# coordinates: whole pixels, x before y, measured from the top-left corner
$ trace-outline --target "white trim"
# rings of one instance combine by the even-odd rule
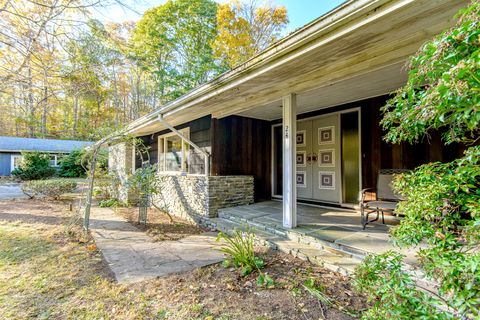
[[[163,174],[174,175],[188,175],[187,154],[188,150],[184,150],[188,147],[188,144],[183,137],[179,136],[176,132],[170,132],[165,134],[158,136],[157,140],[158,142],[158,152],[157,150],[158,158],[158,172]],[[180,171],[176,171],[166,170],[166,159],[165,155],[167,152],[167,144],[165,143],[165,139],[173,136],[179,137],[181,142],[181,157],[182,155],[181,163],[181,167]],[[186,138],[190,136],[190,128],[188,127],[180,130],[181,134]]]
[[[17,155],[11,155],[10,160],[11,160],[10,163],[10,170],[11,168],[10,172],[14,170],[15,169],[16,169],[14,165],[14,161],[17,157],[18,158],[22,159],[24,157],[20,154],[15,154]]]
[[[335,159],[336,161],[335,154],[335,149],[319,149],[318,152],[318,167],[324,168],[322,167],[335,167]],[[331,152],[332,159],[330,164],[322,164],[321,161],[321,156],[322,152]]]
[[[297,123],[296,114],[296,96],[293,92],[283,97],[282,101],[283,109],[282,145],[283,149],[283,221],[283,227],[288,228],[295,228],[297,225],[297,220],[296,203],[297,199],[296,170],[296,127]]]
[[[279,194],[275,194],[274,186],[275,180],[275,172],[274,168],[275,162],[274,156],[275,158],[275,134],[274,136],[275,131],[275,127],[282,127],[281,123],[277,124],[274,124],[270,127],[272,127],[271,140],[271,169],[272,167],[271,174],[271,196],[274,197],[281,197],[283,196]]]
[[[302,133],[303,135],[303,143],[301,144],[296,143],[297,147],[306,147],[306,138],[307,140],[306,134],[306,130],[297,130],[296,135],[299,135],[297,134]],[[296,140],[296,137],[295,138]]]
[[[307,178],[306,171],[298,171],[297,170],[296,175],[301,174],[303,174],[304,178],[304,183],[302,184],[298,184],[300,183],[296,182],[297,186],[297,187],[306,188],[307,188]],[[296,176],[295,179],[296,180]]]
[[[317,140],[319,145],[324,145],[335,144],[335,134],[336,134],[335,130],[335,126],[327,126],[325,127],[319,127],[317,130]],[[327,130],[330,129],[331,129],[331,136],[332,136],[330,141],[321,141],[321,131]],[[327,115],[328,114],[324,115],[327,116]],[[341,130],[340,131],[341,133]]]
[[[319,182],[318,189],[325,190],[335,190],[336,188],[335,183],[336,185],[335,171],[320,171],[318,172],[319,178]],[[322,185],[322,178],[321,180],[322,175],[328,175],[330,174],[332,178],[331,184],[333,185],[331,187]],[[340,206],[342,203],[342,201],[340,201]]]
[[[50,163],[50,166],[54,167],[58,167],[58,158],[57,154],[53,154],[55,155],[49,155],[54,157],[53,162],[53,164],[51,163],[52,159],[49,159]]]
[[[306,160],[307,155],[306,150],[304,150],[298,151],[297,149],[296,153],[295,162],[297,167],[306,167],[307,165],[307,158]],[[297,159],[298,154],[303,154],[303,162],[302,164],[298,164]]]

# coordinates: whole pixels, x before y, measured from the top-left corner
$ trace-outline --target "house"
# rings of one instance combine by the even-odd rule
[[[22,158],[21,152],[37,152],[48,153],[50,156],[51,165],[55,167],[58,166],[60,156],[67,154],[74,150],[78,150],[94,143],[87,141],[65,140],[45,139],[12,137],[6,136],[0,136],[0,176],[9,176],[11,171],[18,167]]]
[[[159,174],[164,175],[163,202],[170,212],[178,215],[215,217],[220,208],[249,204],[274,199],[282,201],[283,223],[284,228],[294,228],[297,223],[297,203],[303,203],[353,209],[358,202],[359,191],[366,187],[374,187],[379,169],[412,168],[429,161],[449,161],[462,152],[460,145],[442,146],[439,133],[432,135],[430,140],[414,145],[389,145],[382,140],[381,109],[391,93],[405,84],[407,78],[406,61],[426,41],[454,24],[453,18],[459,9],[468,5],[468,1],[438,0],[350,0],[279,41],[261,53],[228,72],[129,124],[127,132],[142,139],[149,148],[149,162],[159,164]],[[138,155],[128,145],[118,144],[110,148],[110,169],[117,173],[124,186],[128,174],[142,165]]]

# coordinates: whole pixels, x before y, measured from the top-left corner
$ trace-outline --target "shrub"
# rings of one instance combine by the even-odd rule
[[[105,199],[100,201],[99,204],[100,207],[119,207],[123,206],[123,203],[117,199],[112,198],[110,199]]]
[[[162,188],[163,177],[158,174],[158,169],[156,165],[151,165],[149,164],[145,166],[136,170],[134,174],[129,178],[128,183],[129,189],[137,194],[140,201],[146,201],[143,203],[148,203],[153,206],[158,210],[166,214],[169,218],[172,223],[174,219],[168,211],[163,209],[155,203],[155,199],[153,196],[157,195],[163,199],[162,192],[161,194]]]
[[[22,191],[27,195],[32,198],[35,196],[41,195],[50,198],[57,199],[63,194],[75,191],[77,187],[77,183],[73,181],[61,179],[52,179],[48,180],[28,181],[22,184]]]
[[[86,169],[82,165],[82,159],[85,153],[81,150],[75,150],[60,159],[59,170],[58,175],[61,177],[86,177]]]
[[[366,293],[371,301],[376,301],[373,308],[364,315],[364,319],[480,319],[480,165],[479,126],[480,122],[479,95],[480,76],[479,69],[480,0],[473,0],[469,8],[463,10],[457,25],[425,44],[411,60],[408,80],[406,86],[398,91],[383,109],[385,113],[382,123],[387,132],[386,140],[394,143],[418,141],[427,137],[430,130],[439,129],[444,131],[442,138],[445,144],[463,142],[473,146],[468,149],[464,157],[449,163],[434,163],[423,165],[410,173],[397,177],[394,182],[394,189],[405,198],[396,209],[405,215],[399,226],[394,228],[391,233],[398,244],[406,246],[415,246],[421,243],[425,244],[418,252],[419,266],[436,287],[434,290],[420,287],[412,275],[402,268],[404,256],[391,252],[368,258],[356,270],[356,282],[359,289]]]
[[[448,319],[452,317],[449,314],[439,308],[440,302],[425,291],[418,290],[417,285],[412,275],[402,270],[402,261],[404,256],[396,252],[390,251],[379,255],[369,255],[364,260],[355,270],[355,277],[354,284],[357,290],[367,296],[368,301],[374,304],[362,315],[362,319]]]
[[[245,232],[235,227],[233,234],[230,236],[221,232],[218,234],[217,241],[224,240],[225,243],[219,250],[229,256],[223,263],[225,267],[232,265],[236,268],[240,268],[242,277],[251,273],[255,270],[261,270],[264,266],[264,261],[255,255],[254,248],[254,244],[255,238],[254,234],[247,229]]]
[[[11,172],[12,175],[21,179],[22,180],[33,180],[44,179],[53,176],[56,172],[55,168],[51,167],[50,162],[50,155],[37,152],[26,152],[22,154],[23,158],[19,168],[16,169]]]

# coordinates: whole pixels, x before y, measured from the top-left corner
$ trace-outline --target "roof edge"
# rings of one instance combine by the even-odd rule
[[[246,74],[265,65],[281,56],[285,55],[297,48],[333,30],[340,24],[344,24],[356,18],[358,13],[362,13],[372,7],[377,7],[387,2],[387,0],[349,0],[286,36],[273,44],[262,52],[234,68],[203,84],[195,88],[186,94],[160,107],[148,114],[131,122],[126,129],[127,132],[132,133],[151,122],[155,120],[158,115],[171,111],[207,93],[216,91],[226,84],[240,78]]]

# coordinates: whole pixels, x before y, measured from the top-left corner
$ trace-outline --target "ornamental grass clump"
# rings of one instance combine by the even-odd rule
[[[219,250],[220,251],[227,255],[228,258],[224,260],[223,265],[224,267],[228,267],[232,266],[239,269],[242,276],[246,276],[252,273],[253,271],[262,269],[264,266],[264,261],[255,255],[254,245],[255,239],[255,235],[247,228],[245,232],[236,227],[231,235],[221,232],[218,234],[217,241],[223,240],[225,242]]]

